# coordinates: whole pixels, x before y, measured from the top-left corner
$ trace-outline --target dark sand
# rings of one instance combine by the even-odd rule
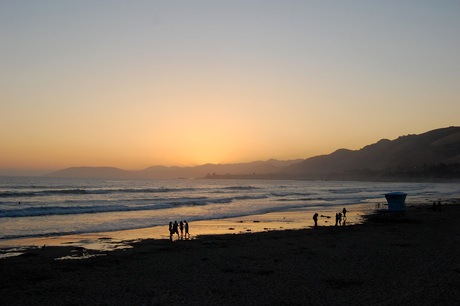
[[[460,305],[460,205],[444,205],[442,212],[434,212],[430,206],[410,206],[405,213],[387,213],[371,215],[364,224],[341,227],[323,226],[317,229],[274,231],[233,235],[202,236],[190,241],[146,240],[135,243],[133,248],[108,252],[92,251],[72,246],[30,249],[24,255],[0,259],[0,305],[7,305],[308,305]],[[79,251],[83,259],[55,260]],[[98,255],[86,259],[86,255]]]

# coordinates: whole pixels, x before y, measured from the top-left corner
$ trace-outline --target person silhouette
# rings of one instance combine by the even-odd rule
[[[180,236],[179,238],[178,224],[176,220],[173,225],[173,234],[177,234],[179,240]]]
[[[182,241],[183,237],[184,225],[183,221],[180,221],[180,226],[179,224],[181,234],[180,236]]]
[[[343,217],[346,218],[346,215],[347,211],[345,207],[344,206],[342,213],[343,213]]]
[[[338,224],[339,219],[339,215],[340,214],[336,213],[335,220],[335,226],[339,225]]]
[[[318,213],[316,213],[313,215],[313,219],[315,224],[314,226],[315,228],[318,227],[317,220],[318,222]]]
[[[338,215],[338,220],[340,227],[342,224],[342,213],[339,212]]]
[[[189,229],[189,225],[187,221],[185,219],[184,221],[185,233],[185,237],[186,239],[190,238]]]
[[[171,222],[169,222],[169,229],[170,235],[170,239],[172,242],[173,230],[173,223]]]

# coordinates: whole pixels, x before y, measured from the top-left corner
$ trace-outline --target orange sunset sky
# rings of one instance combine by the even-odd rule
[[[460,124],[460,1],[221,1],[64,1],[19,1],[0,1],[0,171],[24,170],[45,171],[75,166],[111,166],[127,169],[141,169],[155,165],[193,166],[208,163],[236,163],[275,158],[285,160],[330,153],[339,148],[357,149],[385,138],[393,139],[402,135],[422,133],[433,129]]]

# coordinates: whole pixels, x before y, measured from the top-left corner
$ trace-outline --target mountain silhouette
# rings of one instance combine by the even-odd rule
[[[343,180],[381,180],[385,181],[404,180],[415,181],[460,179],[460,127],[449,127],[433,130],[422,134],[401,136],[394,140],[383,139],[375,143],[357,150],[339,149],[331,154],[312,157],[304,160],[281,161],[273,159],[248,163],[230,164],[206,164],[194,167],[176,167],[154,166],[138,171],[131,171],[108,167],[74,167],[54,172],[47,175],[58,177],[103,177],[110,178],[114,177],[129,178],[216,178],[275,179]]]
[[[366,173],[382,177],[397,173],[418,173],[437,170],[441,165],[451,165],[450,169],[454,172],[460,162],[460,127],[450,127],[431,131],[418,135],[412,135],[402,136],[394,140],[383,139],[374,144],[366,146],[359,150],[340,149],[328,155],[317,156],[305,160],[297,164],[287,167],[283,172],[298,178],[323,178],[331,179],[333,175],[343,178],[347,176],[359,178],[366,175]]]

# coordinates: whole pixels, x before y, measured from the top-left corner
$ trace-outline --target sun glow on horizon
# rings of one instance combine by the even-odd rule
[[[459,125],[460,36],[460,3],[423,1],[417,3],[396,1],[380,2],[358,1],[354,7],[337,0],[330,3],[311,1],[201,1],[185,5],[177,1],[112,1],[108,3],[82,0],[77,2],[0,2],[0,48],[2,52],[0,82],[0,169],[59,169],[76,166],[108,166],[137,171],[154,165],[177,166],[194,166],[209,163],[237,163],[272,159],[303,159],[345,148],[355,150],[384,138],[393,139],[406,134],[416,134],[443,127]]]

